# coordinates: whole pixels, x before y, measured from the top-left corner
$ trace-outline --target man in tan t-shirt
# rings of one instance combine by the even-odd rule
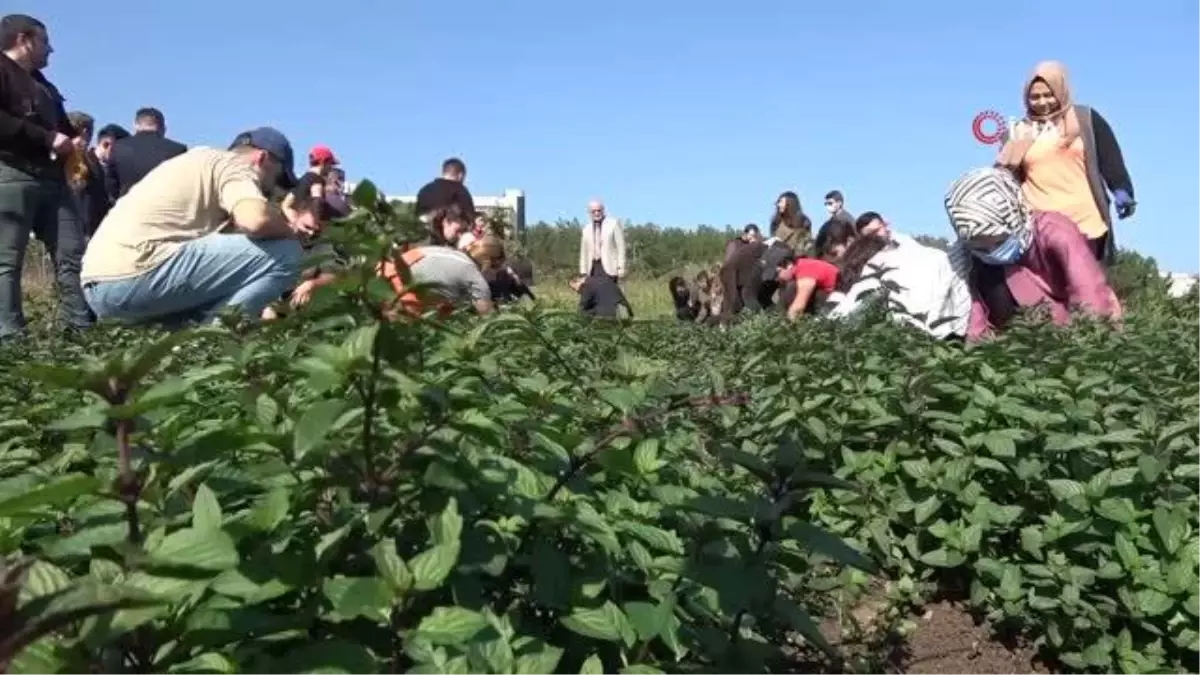
[[[84,256],[81,277],[87,301],[99,318],[136,322],[152,321],[175,324],[194,319],[209,319],[223,307],[235,307],[251,317],[259,317],[264,307],[296,284],[302,250],[297,237],[315,233],[317,225],[312,218],[301,218],[291,225],[263,193],[274,184],[286,189],[295,182],[292,147],[283,133],[265,126],[239,135],[229,150],[199,147],[159,164],[114,205],[99,227]]]

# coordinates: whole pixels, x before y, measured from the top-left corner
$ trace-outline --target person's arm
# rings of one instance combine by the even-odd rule
[[[586,275],[590,272],[589,258],[592,233],[591,228],[594,227],[590,224],[585,224],[581,233],[581,238],[579,252],[579,274]]]
[[[1065,291],[1070,303],[1078,305],[1099,316],[1114,316],[1119,314],[1119,306],[1114,303],[1115,297],[1100,263],[1094,256],[1086,240],[1075,224],[1064,218],[1056,220],[1042,220],[1038,227],[1039,233],[1035,240],[1037,247],[1047,247],[1047,259],[1059,267],[1057,278],[1063,279],[1067,287]]]
[[[816,289],[817,284],[816,279],[809,277],[800,277],[795,279],[796,289],[795,295],[787,310],[787,320],[795,320],[803,315],[809,304]]]
[[[1109,191],[1114,194],[1119,190],[1123,190],[1131,200],[1135,198],[1131,179],[1126,166],[1121,149],[1111,127],[1103,117],[1092,108],[1091,113],[1099,169]]]
[[[115,202],[121,195],[121,189],[119,165],[121,152],[121,144],[118,142],[113,144],[108,163],[104,165],[104,174],[106,191],[111,204]]]
[[[295,233],[281,212],[272,208],[260,189],[258,180],[251,167],[237,159],[230,157],[221,162],[215,168],[219,206],[229,214],[233,225],[236,229],[254,239],[281,239],[294,237]]]
[[[986,304],[977,296],[973,294],[972,299],[970,317],[968,323],[966,339],[967,343],[976,343],[981,341],[993,332],[993,327],[988,316],[988,310]]]
[[[510,276],[516,298],[527,297],[532,301],[536,301],[536,297],[528,286],[522,281],[520,277],[510,266],[506,266],[502,272]]]
[[[617,278],[624,278],[626,273],[626,254],[624,233],[621,225],[619,219],[614,218],[613,231],[616,252]]]
[[[30,122],[22,117],[13,115],[7,111],[0,109],[0,144],[39,146],[45,147],[48,154],[53,149],[56,132]],[[8,90],[11,86],[6,76],[0,74],[0,90]]]
[[[462,283],[476,310],[481,315],[487,315],[494,311],[491,288],[481,272],[472,260],[468,258],[464,262],[462,273],[463,275]]]
[[[280,205],[281,210],[288,222],[294,222],[299,216],[299,211],[295,208],[296,198],[294,193],[289,190],[284,197]]]

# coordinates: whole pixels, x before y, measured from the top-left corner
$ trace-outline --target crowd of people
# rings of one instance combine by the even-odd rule
[[[306,171],[295,176],[292,144],[280,130],[262,126],[237,135],[227,148],[191,147],[166,137],[165,115],[151,107],[135,112],[133,134],[112,123],[95,132],[92,116],[65,110],[62,95],[42,73],[53,50],[45,25],[32,16],[13,14],[0,19],[0,339],[24,334],[20,274],[31,235],[44,242],[54,261],[61,327],[82,330],[98,319],[172,326],[210,319],[227,307],[267,321],[308,304],[316,290],[337,280],[346,262],[321,236],[323,229],[350,212],[341,162],[326,145],[310,149]],[[753,224],[727,246],[721,264],[689,281],[676,277],[669,284],[681,320],[727,325],[736,315],[777,309],[793,320],[812,314],[851,315],[878,289],[886,287],[900,317],[939,338],[977,339],[1006,325],[1020,308],[1047,303],[1056,322],[1067,322],[1072,304],[1109,317],[1122,312],[1102,269],[1114,252],[1110,203],[1122,219],[1134,212],[1133,188],[1111,128],[1096,111],[1073,102],[1061,64],[1041,63],[1023,87],[1026,119],[1014,127],[994,166],[969,172],[954,183],[944,201],[957,240],[947,254],[895,231],[877,211],[852,217],[839,190],[825,195],[828,219],[816,232],[794,191],[779,195],[767,237]],[[398,298],[387,310],[393,317],[468,304],[484,315],[500,303],[532,296],[532,268],[506,257],[504,239],[474,206],[463,161],[452,157],[417,195],[416,210],[427,230],[421,241],[397,243],[393,261],[380,263],[376,272],[391,283]],[[572,280],[584,314],[608,317],[633,313],[620,285],[626,274],[626,246],[621,224],[594,200],[581,236],[578,277]],[[408,288],[397,266],[403,261],[420,288]]]
[[[317,289],[336,280],[346,261],[320,236],[326,225],[350,213],[343,171],[332,149],[320,145],[309,151],[307,171],[295,176],[293,146],[280,130],[262,126],[237,135],[227,148],[189,147],[167,137],[164,115],[153,107],[136,111],[133,134],[113,123],[94,133],[95,119],[81,111],[66,112],[62,95],[42,73],[53,51],[45,24],[32,16],[12,14],[0,22],[0,339],[23,336],[27,324],[22,309],[21,274],[31,235],[44,242],[54,262],[60,326],[69,331],[86,329],[98,319],[177,326],[211,319],[224,308],[235,308],[249,316],[269,320],[308,303]],[[420,190],[416,207],[427,229],[426,239],[397,247],[396,256],[408,263],[417,286],[433,288],[437,305],[469,300],[481,314],[492,311],[495,302],[530,296],[531,269],[507,263],[501,238],[489,232],[485,215],[476,213],[461,159],[445,160],[441,175]],[[393,264],[382,264],[377,271],[393,282],[399,296],[389,312],[425,310],[429,294],[405,288]]]
[[[943,201],[955,238],[946,253],[893,230],[879,213],[871,211],[854,218],[847,212],[839,190],[825,195],[830,217],[811,238],[812,226],[792,191],[780,195],[766,240],[753,223],[727,246],[723,264],[700,273],[691,282],[676,276],[668,284],[680,320],[724,324],[736,314],[778,308],[793,320],[812,313],[847,317],[884,288],[893,315],[939,338],[975,341],[1004,328],[1022,310],[1043,306],[1056,324],[1069,323],[1072,308],[1119,320],[1123,310],[1104,273],[1115,253],[1112,210],[1123,220],[1135,212],[1132,183],[1113,130],[1097,111],[1072,100],[1065,67],[1056,61],[1039,63],[1023,87],[1024,118],[1009,131],[993,166],[969,171],[953,182]]]

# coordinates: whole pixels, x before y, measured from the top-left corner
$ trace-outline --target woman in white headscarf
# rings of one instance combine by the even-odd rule
[[[1002,328],[1018,309],[1043,304],[1048,305],[1053,322],[1062,326],[1069,322],[1071,305],[1079,306],[1096,315],[1119,318],[1121,310],[1098,262],[1078,226],[1065,215],[1052,211],[1030,211],[1017,179],[1006,169],[986,168],[969,171],[954,182],[945,196],[945,206],[957,240],[951,247],[950,258],[957,274],[966,279],[972,295],[972,310],[967,332],[967,341],[977,341],[994,330]]]

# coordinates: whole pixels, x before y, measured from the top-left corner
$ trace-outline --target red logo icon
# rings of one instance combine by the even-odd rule
[[[972,133],[979,142],[988,145],[999,143],[1004,137],[1008,130],[1008,126],[1004,118],[997,112],[993,110],[988,110],[978,114],[974,119],[972,125]]]

